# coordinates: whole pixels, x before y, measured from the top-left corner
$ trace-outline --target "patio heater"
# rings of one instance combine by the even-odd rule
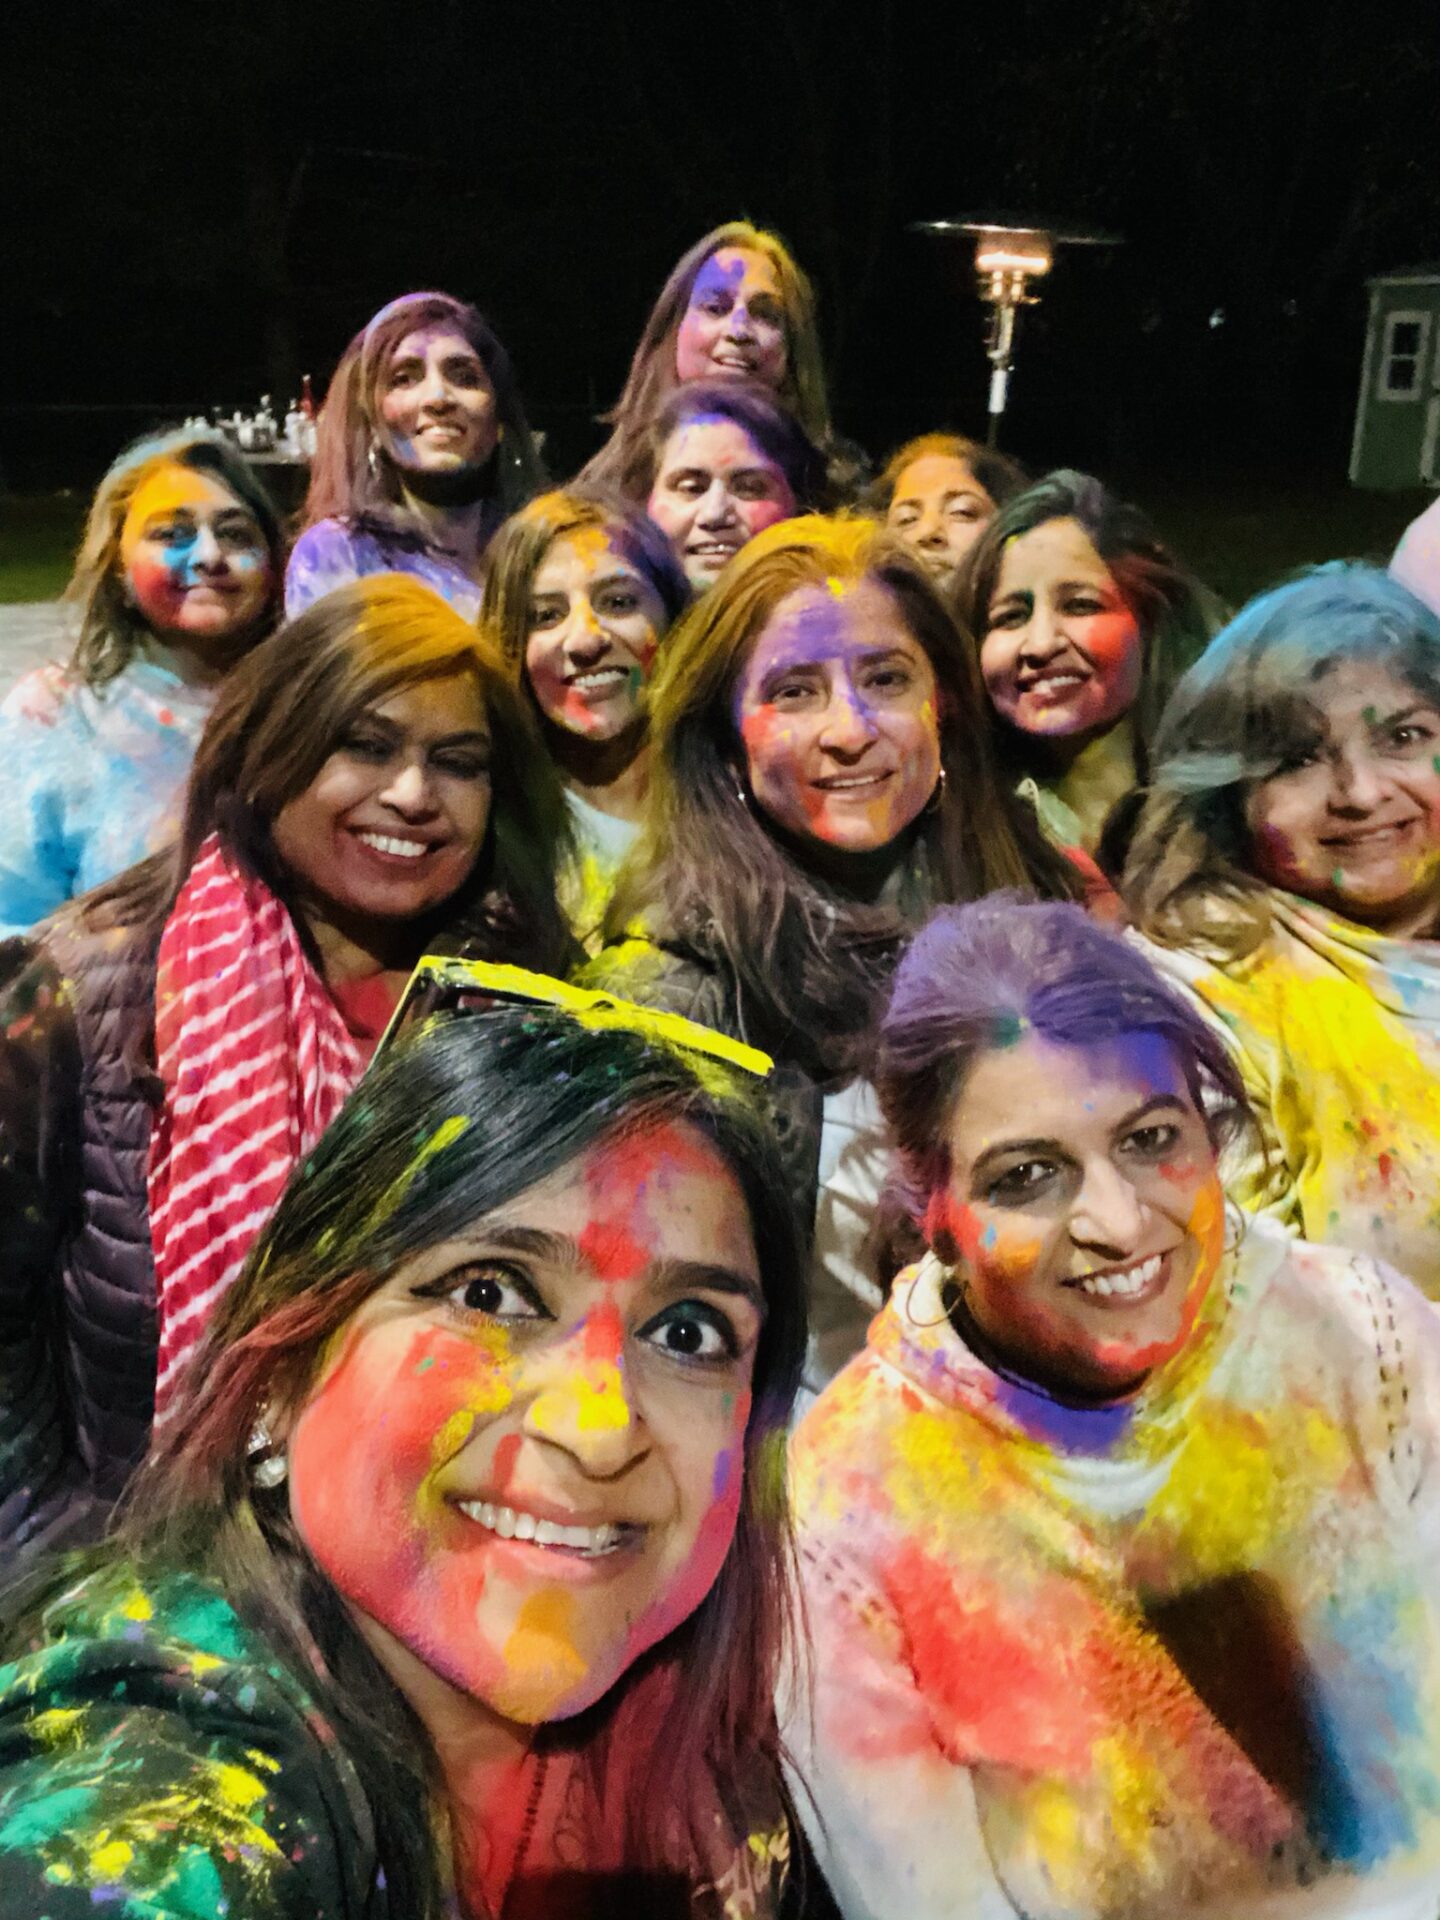
[[[1109,246],[1121,244],[1120,236],[1009,215],[971,216],[913,223],[911,230],[946,237],[973,236],[979,297],[990,308],[986,352],[992,368],[989,390],[987,444],[996,447],[1014,363],[1016,324],[1020,307],[1039,303],[1039,292],[1031,287],[1051,271],[1056,249],[1062,245]]]

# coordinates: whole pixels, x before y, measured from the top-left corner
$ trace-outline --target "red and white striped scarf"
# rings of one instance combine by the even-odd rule
[[[234,870],[213,834],[205,843],[167,921],[159,948],[156,995],[156,1053],[164,1100],[151,1134],[148,1191],[159,1325],[156,1419],[163,1420],[217,1302],[236,1277],[295,1165],[312,1148],[361,1074],[362,1057],[322,979],[309,962],[289,913],[262,882]]]

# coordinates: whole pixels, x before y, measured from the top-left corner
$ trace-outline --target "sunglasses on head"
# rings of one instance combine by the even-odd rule
[[[420,958],[376,1050],[376,1058],[392,1045],[399,1033],[437,1013],[486,1011],[501,1007],[547,1006],[568,1014],[580,1024],[597,1030],[620,1028],[763,1078],[775,1064],[766,1053],[680,1015],[661,1011],[600,991],[587,989],[519,967],[433,953]]]

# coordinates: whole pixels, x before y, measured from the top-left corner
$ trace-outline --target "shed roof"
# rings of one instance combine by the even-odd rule
[[[1373,286],[1378,284],[1412,282],[1440,281],[1440,260],[1395,269],[1368,277],[1367,285]]]

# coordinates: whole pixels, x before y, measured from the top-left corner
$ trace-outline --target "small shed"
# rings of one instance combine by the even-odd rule
[[[1349,480],[1358,487],[1381,490],[1440,485],[1440,264],[1436,262],[1372,277],[1363,369],[1349,465]]]

